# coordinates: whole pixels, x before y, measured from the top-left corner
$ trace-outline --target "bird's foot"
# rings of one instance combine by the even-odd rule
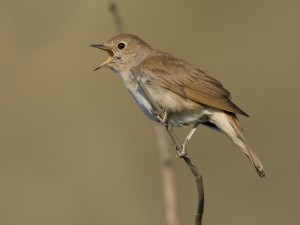
[[[166,126],[167,125],[168,125],[167,121],[168,117],[168,114],[166,110],[165,112],[164,110],[163,115],[160,114],[156,112],[155,111],[156,117],[159,122],[158,124],[161,124]]]
[[[177,150],[177,154],[179,158],[184,158],[188,156],[188,154],[186,148],[186,143],[181,144],[182,148],[179,150]]]

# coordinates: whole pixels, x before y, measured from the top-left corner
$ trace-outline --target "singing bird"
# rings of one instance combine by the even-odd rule
[[[112,69],[123,81],[127,89],[132,95],[143,112],[150,118],[155,121],[171,126],[180,127],[192,125],[194,126],[189,135],[189,139],[200,124],[219,130],[228,136],[234,143],[240,147],[253,164],[260,177],[264,177],[265,175],[262,164],[256,155],[246,142],[242,129],[237,118],[236,114],[240,114],[247,117],[249,115],[232,102],[230,92],[224,88],[220,82],[210,76],[203,70],[183,60],[177,58],[167,53],[153,49],[145,42],[136,36],[131,34],[122,34],[112,38],[103,44],[94,44],[90,46],[107,51],[109,56],[107,60],[94,70],[106,67]],[[144,85],[152,99],[165,113],[164,118],[159,117],[147,96],[141,88],[137,80]]]

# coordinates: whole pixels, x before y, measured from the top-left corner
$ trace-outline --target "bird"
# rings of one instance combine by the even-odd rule
[[[249,158],[260,177],[265,177],[263,166],[258,157],[250,147],[246,141],[243,130],[240,125],[237,114],[249,117],[247,113],[233,103],[230,92],[217,80],[209,75],[206,71],[181,59],[175,57],[170,54],[154,49],[144,41],[135,35],[131,34],[121,34],[114,37],[102,44],[93,44],[89,46],[106,51],[109,54],[107,60],[93,70],[95,71],[103,67],[107,67],[116,73],[123,81],[127,89],[136,101],[137,104],[144,114],[154,121],[163,124],[176,127],[184,127],[192,125],[193,127],[183,144],[183,150],[188,141],[194,133],[199,125],[204,125],[208,127],[213,128],[227,135],[231,141],[237,145],[245,154]],[[165,112],[163,117],[159,115],[151,103],[151,101],[158,105]],[[143,84],[147,91],[146,95],[139,83]],[[152,96],[150,101],[148,96]]]

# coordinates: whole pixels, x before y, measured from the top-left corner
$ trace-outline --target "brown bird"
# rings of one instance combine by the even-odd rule
[[[98,67],[95,70],[105,66],[111,69],[121,77],[127,89],[132,95],[143,112],[150,118],[155,121],[177,127],[192,125],[194,126],[183,145],[183,149],[199,124],[214,128],[226,134],[246,155],[252,162],[260,177],[264,177],[265,175],[261,162],[246,142],[242,129],[237,118],[236,114],[240,114],[248,117],[249,115],[232,102],[230,94],[223,86],[220,82],[210,76],[204,71],[197,67],[183,60],[176,58],[169,54],[153,49],[146,43],[135,35],[127,34],[121,34],[111,39],[103,44],[96,44],[90,46],[107,51],[109,55],[108,59]],[[154,102],[166,112],[164,118],[159,117],[155,111],[149,100],[139,85],[137,79],[142,82]]]

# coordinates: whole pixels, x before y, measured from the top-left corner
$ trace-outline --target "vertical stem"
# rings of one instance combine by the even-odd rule
[[[176,178],[174,170],[174,160],[169,149],[169,145],[165,131],[162,128],[164,127],[155,125],[154,128],[157,137],[161,161],[161,165],[162,179],[164,191],[165,204],[166,216],[167,225],[180,225],[180,222],[178,206],[178,200],[176,184]]]
[[[124,30],[121,18],[120,18],[118,10],[115,3],[113,2],[112,1],[109,5],[109,9],[114,18],[115,24],[116,24],[117,32],[118,34],[122,34],[124,31]]]
[[[163,130],[161,126],[154,125],[154,129],[157,137],[161,161],[161,168],[162,178],[164,193],[165,203],[166,217],[167,225],[180,225],[179,213],[178,206],[178,197],[176,186],[176,176],[174,170],[174,160],[168,147],[168,143],[166,134]],[[118,11],[116,4],[112,1],[109,5],[109,9],[114,19],[116,25],[117,31],[120,34],[124,32],[123,24]]]
[[[159,126],[156,126],[155,129],[159,146],[162,164],[162,177],[163,181],[166,210],[167,225],[180,225],[180,221],[178,213],[178,205],[175,175],[174,168],[173,159],[170,152],[168,148],[168,144],[166,140],[167,139],[165,134]],[[181,156],[185,161],[191,170],[196,180],[197,187],[198,193],[198,205],[195,218],[195,225],[202,225],[202,217],[204,209],[204,193],[201,173],[199,171],[197,167],[193,165],[190,158],[188,154],[184,154],[186,155]],[[117,28],[119,34],[123,33],[124,31],[121,18],[120,18],[115,2],[110,2],[109,9],[114,18]],[[183,151],[182,146],[173,129],[172,125],[165,125],[169,135],[171,137],[172,141],[176,148],[177,154]],[[154,102],[149,93],[142,82],[141,83],[139,78],[137,82],[144,93],[147,96],[150,103],[157,113],[163,116],[163,110]],[[133,71],[131,71],[134,75]]]

